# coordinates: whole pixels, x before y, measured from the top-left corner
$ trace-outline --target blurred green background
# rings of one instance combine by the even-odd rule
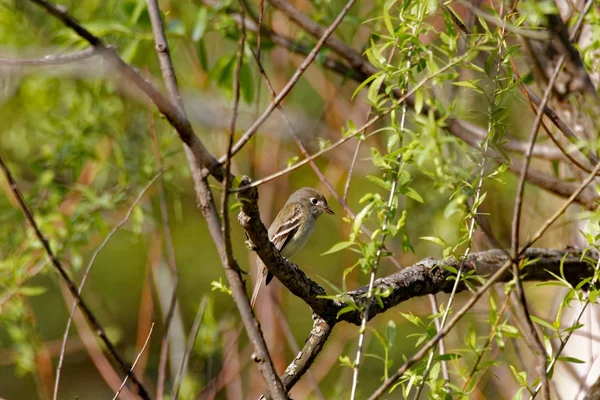
[[[141,369],[148,388],[155,389],[164,315],[159,302],[170,287],[161,270],[168,271],[168,251],[163,233],[160,192],[163,183],[179,282],[173,344],[182,346],[203,297],[209,301],[190,361],[180,398],[250,398],[262,392],[263,380],[251,359],[246,334],[237,335],[241,322],[229,294],[211,290],[211,282],[225,281],[223,270],[195,201],[192,183],[180,142],[170,126],[129,83],[123,81],[96,56],[67,66],[0,65],[0,151],[18,180],[26,200],[62,262],[68,266],[76,283],[100,242],[123,217],[135,198],[158,171],[151,134],[154,129],[165,172],[144,196],[126,224],[112,237],[94,264],[82,295],[127,359],[133,360],[144,342],[151,322],[156,323]],[[0,397],[8,399],[51,398],[56,367],[71,302],[28,227],[3,179],[0,211]],[[173,60],[187,111],[198,134],[214,155],[224,154],[231,108],[231,87],[237,36],[235,23],[223,13],[190,1],[162,1]],[[347,121],[363,122],[368,110],[363,94],[351,99],[358,84],[321,68],[318,63],[309,69],[285,102],[285,107],[308,150],[314,153],[325,141],[337,141]],[[343,271],[357,260],[352,252],[320,256],[334,244],[347,238],[351,227],[343,220],[345,213],[307,165],[260,187],[260,207],[267,225],[295,189],[311,185],[326,194],[336,215],[322,217],[307,247],[292,259],[331,294],[343,284]],[[144,0],[87,0],[63,2],[78,20],[109,43],[118,47],[119,54],[163,88]],[[36,58],[85,48],[80,38],[28,1],[0,0],[0,56],[15,58]],[[417,238],[436,235],[453,244],[460,235],[458,214],[448,218],[443,214],[451,193],[441,190],[424,174],[414,170],[414,188],[424,197],[424,204],[406,198],[401,206],[408,211],[407,232],[416,251],[401,255],[399,242],[389,243],[401,265],[409,265],[425,257],[441,257],[441,248]],[[260,301],[257,311],[280,373],[296,355],[287,342],[293,340],[301,347],[312,326],[309,307],[276,284],[272,292],[281,304],[281,315],[272,301]],[[90,356],[90,349],[103,347],[77,325],[70,331],[58,398],[105,399],[114,394],[99,372],[111,369]],[[283,168],[299,153],[280,116],[276,112],[234,161],[233,172],[259,179]],[[354,356],[358,328],[344,324],[337,327],[311,372],[325,398],[337,398],[348,393],[352,370],[339,366],[338,356]],[[431,312],[428,298],[412,300],[375,319],[369,326],[383,333],[391,320],[396,324],[396,337],[389,356],[395,367],[413,352],[416,338],[409,335],[424,332],[399,315],[404,311],[427,317]],[[258,77],[250,56],[246,53],[238,135],[267,104],[270,95]],[[360,210],[359,200],[366,192],[383,192],[365,177],[377,173],[370,160],[370,147],[385,149],[386,134],[374,135],[361,149],[348,198],[351,209]],[[274,85],[280,89],[302,59],[264,40],[263,60]],[[319,159],[318,165],[338,192],[342,193],[356,142],[352,141]],[[356,6],[342,25],[340,36],[350,43],[364,43],[374,22],[363,23],[379,3]],[[489,183],[485,210],[509,210],[515,178],[503,173],[504,183]],[[360,399],[378,386],[384,369],[381,359],[367,356],[361,374]],[[253,283],[255,255],[248,251],[232,212],[234,254]],[[527,205],[525,224],[543,219],[556,200],[545,195]],[[510,213],[496,212],[489,217],[502,244],[508,244]],[[477,309],[448,341],[460,346],[470,324],[479,323]],[[321,22],[330,22],[342,3],[335,1],[322,3]],[[291,393],[295,399],[315,395],[306,376]],[[355,270],[347,276],[346,286],[351,289],[367,284],[367,276]],[[298,32],[283,18],[271,15],[268,22],[293,36]],[[367,352],[382,357],[384,348],[375,335],[368,335]],[[563,243],[569,229],[553,231],[543,244]],[[466,95],[459,108],[468,113],[484,107]],[[518,136],[530,114],[515,113],[513,134]],[[391,262],[384,261],[378,275],[384,276],[397,270]],[[543,304],[551,294],[539,293],[536,302]],[[173,383],[169,362],[167,392]],[[485,124],[485,114],[471,119]]]

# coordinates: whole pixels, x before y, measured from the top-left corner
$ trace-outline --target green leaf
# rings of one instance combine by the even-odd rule
[[[424,237],[420,237],[420,239],[432,242],[433,243],[437,244],[444,248],[448,246],[448,244],[440,238],[439,237],[427,236],[422,236]]]
[[[573,357],[563,356],[559,356],[557,360],[567,362],[581,364],[585,364],[586,362],[582,360]]]
[[[387,191],[391,191],[392,185],[392,183],[388,181],[385,181],[379,177],[368,175],[367,178],[369,181],[387,190]]]
[[[44,294],[47,290],[46,288],[39,286],[33,287],[26,286],[19,288],[18,292],[23,295],[30,297],[34,296],[38,296]]]
[[[377,104],[377,101],[381,87],[386,76],[385,74],[382,74],[376,78],[371,84],[369,88],[367,93],[367,97],[368,101],[372,104]]]
[[[387,325],[386,330],[386,338],[387,346],[388,350],[391,350],[395,341],[396,333],[396,325],[394,321],[390,320]]]
[[[340,316],[346,313],[351,312],[357,309],[355,307],[351,305],[350,305],[343,308],[337,313],[336,318],[340,319],[339,318]]]
[[[353,222],[352,227],[352,235],[354,235],[350,238],[356,238],[360,232],[363,220],[369,215],[374,205],[375,204],[371,202],[360,211],[356,216],[356,217]]]
[[[122,59],[127,63],[131,63],[135,57],[137,53],[139,47],[140,41],[139,39],[135,39],[129,43],[125,48],[125,49],[121,55]]]
[[[240,86],[241,94],[244,100],[248,104],[252,102],[254,95],[254,82],[252,74],[252,70],[248,64],[244,62],[242,62],[240,73]]]
[[[554,332],[556,329],[549,323],[544,320],[533,315],[530,315],[532,321]]]
[[[364,81],[357,87],[353,93],[352,98],[352,99],[368,84],[379,76],[383,74],[381,71],[377,73],[372,75]]]
[[[203,36],[207,26],[208,18],[208,11],[206,7],[199,7],[195,22],[192,31],[192,36],[191,34],[192,41],[196,42],[200,40]]]
[[[399,191],[404,194],[408,197],[422,204],[424,203],[424,199],[421,196],[417,191],[410,187],[406,187]]]
[[[452,353],[448,353],[446,354],[440,355],[436,355],[434,358],[435,360],[440,361],[449,361],[459,359],[463,357],[459,354]]]
[[[347,248],[353,245],[355,243],[352,241],[345,241],[334,244],[330,249],[320,255],[326,255],[335,253]]]

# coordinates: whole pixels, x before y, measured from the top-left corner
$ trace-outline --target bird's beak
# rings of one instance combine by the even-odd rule
[[[323,211],[329,214],[334,215],[334,213],[328,206],[324,206],[326,207],[323,207]]]

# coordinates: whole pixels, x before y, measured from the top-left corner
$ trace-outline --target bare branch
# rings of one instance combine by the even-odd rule
[[[350,9],[356,0],[349,0],[329,27],[323,31],[318,42],[287,83],[274,100],[268,106],[263,113],[241,137],[232,149],[232,156],[238,152],[266,120],[279,103],[286,97],[305,71],[312,63],[327,40],[333,33]],[[224,160],[221,157],[221,162]]]
[[[72,63],[84,60],[101,54],[95,47],[88,47],[88,48],[75,52],[63,54],[47,55],[41,58],[33,58],[25,59],[0,57],[0,68],[5,67],[17,67],[32,66],[39,67],[52,66]]]
[[[148,334],[144,344],[142,348],[138,354],[131,368],[131,370],[133,370],[141,356],[144,352],[150,340],[154,326],[154,323],[152,323]],[[126,376],[118,390],[115,394],[112,400],[116,400],[127,382],[129,376]]]

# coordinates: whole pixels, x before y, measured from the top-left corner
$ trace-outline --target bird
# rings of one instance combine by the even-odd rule
[[[335,215],[328,205],[324,195],[317,190],[309,187],[303,187],[295,192],[291,195],[270,226],[268,233],[269,238],[283,257],[290,258],[305,246],[313,231],[318,217],[324,213]],[[259,267],[258,274],[258,278],[251,299],[251,307],[254,307],[259,292],[264,278],[266,287],[274,277],[267,269],[262,261],[258,260]]]

